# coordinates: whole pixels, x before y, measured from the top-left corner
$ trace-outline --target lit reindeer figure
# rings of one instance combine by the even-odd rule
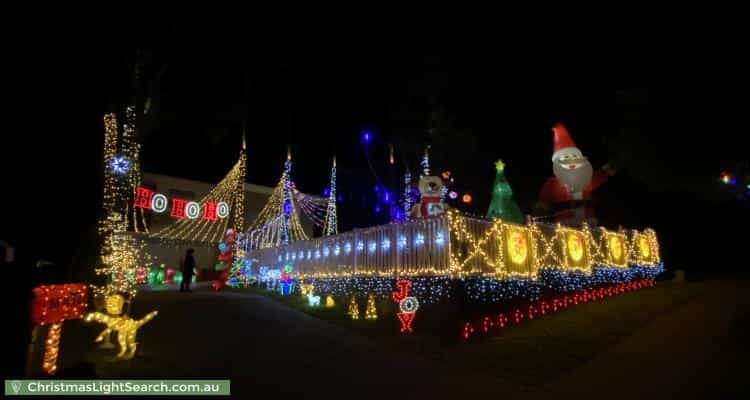
[[[159,312],[155,311],[150,312],[142,319],[136,321],[125,315],[121,315],[124,302],[123,296],[117,294],[107,296],[105,300],[105,306],[107,314],[96,312],[89,313],[83,318],[87,322],[94,321],[106,324],[107,328],[98,335],[94,342],[100,342],[113,331],[118,332],[118,340],[120,348],[117,358],[130,359],[134,356],[137,345],[136,338],[137,330],[156,316]]]

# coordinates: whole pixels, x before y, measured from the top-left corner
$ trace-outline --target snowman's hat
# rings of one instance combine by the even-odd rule
[[[576,146],[564,125],[558,122],[554,124],[552,128],[553,134],[553,150],[552,161],[554,162],[562,156],[571,154],[583,157],[582,153]]]

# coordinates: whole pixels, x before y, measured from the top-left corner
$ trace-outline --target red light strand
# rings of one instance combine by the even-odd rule
[[[510,319],[506,314],[501,313],[495,317],[490,316],[486,316],[477,323],[477,326],[481,326],[484,333],[489,333],[492,327],[501,328],[506,327],[510,321],[517,325],[526,318],[531,319],[544,315],[553,313],[568,307],[582,303],[599,300],[619,294],[647,287],[653,287],[656,282],[652,279],[642,279],[639,280],[603,287],[592,289],[588,289],[570,294],[560,295],[554,298],[545,300],[540,300],[530,304],[526,313],[522,312],[521,309],[515,309],[510,315]],[[465,322],[461,331],[461,336],[465,341],[475,335],[475,325],[470,322]]]

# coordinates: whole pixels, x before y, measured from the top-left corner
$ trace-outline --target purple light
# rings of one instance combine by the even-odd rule
[[[374,191],[377,192],[379,191],[379,189],[378,185],[375,185],[374,187]]]
[[[337,199],[340,203],[342,200],[343,199],[341,195],[339,195],[338,194]]]
[[[389,193],[387,192],[385,192],[384,195],[384,201],[387,202],[389,201],[390,197]]]
[[[323,196],[327,197],[328,196],[330,195],[330,188],[325,188],[323,191]]]
[[[449,193],[449,197],[452,199],[456,199],[458,196],[458,194],[454,191],[452,191]]]
[[[380,213],[381,209],[380,205],[377,205],[375,208],[375,213]]]

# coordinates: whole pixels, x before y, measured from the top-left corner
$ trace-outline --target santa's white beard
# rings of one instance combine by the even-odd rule
[[[553,171],[555,176],[568,188],[571,193],[579,193],[588,185],[592,178],[593,174],[593,168],[590,162],[586,159],[573,161],[580,165],[574,169],[568,169],[563,167],[561,161],[553,161]]]

